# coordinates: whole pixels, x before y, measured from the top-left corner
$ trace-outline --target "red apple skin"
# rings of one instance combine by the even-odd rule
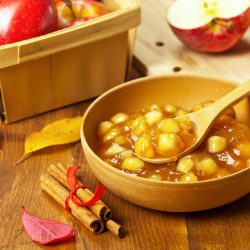
[[[215,53],[219,53],[224,52],[232,48],[239,41],[246,31],[250,24],[250,8],[249,8],[239,16],[228,19],[215,19],[221,22],[225,25],[218,25],[219,31],[215,32],[212,27],[211,23],[206,25],[202,27],[197,28],[188,30],[180,29],[175,27],[170,24],[170,26],[175,34],[181,41],[192,49],[204,52]],[[233,25],[230,28],[230,22]]]
[[[73,0],[71,1],[72,5],[72,12],[65,4],[63,0],[53,0],[56,1],[56,6],[58,13],[58,28],[60,29],[75,25],[77,25],[83,23],[87,21],[103,15],[109,13],[109,12],[104,5],[96,0]]]
[[[0,0],[0,13],[2,25],[0,23],[0,45],[12,43],[24,40],[42,35],[56,30],[57,26],[57,12],[53,0]]]

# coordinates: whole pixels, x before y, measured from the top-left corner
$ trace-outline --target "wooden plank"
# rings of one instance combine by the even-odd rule
[[[172,74],[176,73],[180,74],[184,74],[188,73],[193,74],[205,74],[218,76],[239,82],[243,82],[250,79],[249,61],[250,57],[250,29],[245,35],[239,44],[229,51],[221,54],[209,54],[196,52],[188,48],[179,41],[170,29],[166,20],[166,15],[168,7],[174,0],[160,0],[156,1],[146,0],[141,0],[142,10],[142,23],[138,29],[135,51],[135,66],[143,75]]]
[[[19,50],[17,46],[13,47],[9,47],[5,49],[0,49],[0,69],[5,67],[12,66],[14,64],[18,64],[19,60],[18,61]]]
[[[250,215],[249,211],[250,203],[250,195],[248,195],[243,198],[235,202],[223,207],[207,211],[189,214],[187,217],[187,222],[189,237],[190,249],[204,249],[208,250],[217,249],[225,249],[229,250],[242,249],[250,249],[250,239],[249,235],[250,221]]]
[[[139,15],[135,15],[135,11],[122,10],[118,10],[114,12],[106,15],[99,18],[95,22],[91,23],[91,22],[77,26],[68,28],[64,31],[58,31],[59,35],[52,35],[45,37],[41,40],[34,43],[25,44],[19,46],[20,54],[19,61],[20,63],[40,58],[41,57],[49,55],[65,50],[70,49],[89,43],[94,42],[111,37],[124,32],[132,28],[133,28],[139,24]]]
[[[39,100],[46,100],[46,92],[48,92],[48,96],[50,95],[49,91],[45,91],[50,89],[50,57],[45,57],[37,60],[38,61],[24,63],[20,65],[16,65],[9,67],[0,70],[0,86],[2,97],[4,112],[6,117],[6,121],[11,121],[20,119],[28,116],[35,113],[42,108],[47,107],[47,102],[42,102]]]
[[[114,86],[123,82],[126,76],[127,64],[129,50],[128,37],[128,32],[127,32],[89,44],[58,53],[53,55],[3,69],[0,72],[0,79],[1,77],[0,87],[2,91],[3,101],[6,118],[6,122],[11,122],[37,114],[91,98],[95,97]],[[112,54],[109,53],[112,49]]]

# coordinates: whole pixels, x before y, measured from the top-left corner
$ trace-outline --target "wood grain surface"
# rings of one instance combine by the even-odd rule
[[[215,54],[201,53],[191,50],[180,42],[171,30],[167,22],[166,16],[168,7],[174,0],[159,0],[155,1],[149,0],[141,0],[142,12],[142,22],[138,29],[135,50],[136,61],[135,64],[136,68],[144,75],[173,74],[184,74],[189,73],[194,74],[207,74],[221,77],[241,83],[249,79],[250,79],[249,63],[250,55],[250,28],[248,31],[240,42],[230,51],[220,54]]]
[[[82,115],[91,102],[89,101],[54,111],[9,125],[1,124],[0,135],[0,249],[60,249],[64,250],[69,249],[104,250],[130,249],[135,250],[168,249],[172,250],[193,249],[225,249],[230,250],[241,249],[245,250],[250,249],[250,195],[226,206],[208,211],[193,213],[165,213],[142,208],[127,202],[106,190],[103,200],[113,211],[114,219],[123,225],[127,232],[125,238],[120,239],[109,232],[98,235],[94,235],[80,223],[69,216],[65,210],[40,189],[39,178],[51,163],[61,162],[67,165],[78,165],[82,167],[80,173],[80,180],[94,190],[98,182],[88,166],[84,157],[80,143],[75,143],[68,145],[48,148],[36,153],[20,165],[14,166],[12,165],[23,153],[24,140],[27,135],[42,128],[46,124],[62,118]],[[73,225],[76,234],[75,239],[63,244],[47,246],[41,246],[31,241],[22,228],[21,219],[22,205],[29,212],[39,216],[62,221]],[[132,78],[138,77],[135,73]]]

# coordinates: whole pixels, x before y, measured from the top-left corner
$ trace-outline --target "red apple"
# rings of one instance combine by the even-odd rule
[[[199,51],[215,53],[223,52],[233,47],[241,38],[247,29],[250,23],[250,0],[177,0],[169,7],[167,18],[171,28],[178,38],[185,44],[191,48]]]
[[[54,31],[57,27],[57,12],[53,0],[0,0],[0,45],[12,43],[42,35]]]
[[[101,3],[97,1],[93,0],[55,0],[58,13],[59,27],[59,28],[63,28],[82,23],[108,13],[109,12],[105,6]]]

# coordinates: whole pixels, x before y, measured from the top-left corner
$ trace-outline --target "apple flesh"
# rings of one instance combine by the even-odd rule
[[[42,35],[53,31],[57,29],[57,12],[53,0],[0,0],[0,15],[1,19],[0,24],[0,45],[12,43],[24,40]]]
[[[93,0],[76,0],[66,1],[62,0],[60,1],[56,1],[56,5],[58,13],[59,25],[59,29],[65,28],[71,26],[79,24],[95,18],[103,15],[109,13],[109,12],[105,6],[101,3],[97,1]],[[68,2],[69,4],[66,3]]]
[[[169,7],[167,18],[171,28],[176,35],[181,41],[192,49],[204,52],[217,53],[223,52],[229,50],[239,41],[246,31],[250,23],[250,4],[249,0],[177,0]]]

